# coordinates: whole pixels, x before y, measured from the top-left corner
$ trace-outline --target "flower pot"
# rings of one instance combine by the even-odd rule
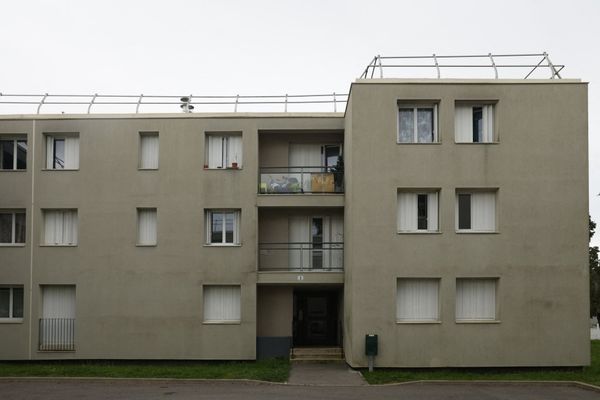
[[[237,162],[233,162],[232,164],[232,168],[234,169],[238,169],[238,164]]]

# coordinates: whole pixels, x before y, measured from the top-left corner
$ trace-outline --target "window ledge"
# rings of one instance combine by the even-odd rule
[[[497,231],[483,231],[465,230],[456,230],[455,233],[460,234],[498,234],[501,232]]]
[[[79,171],[79,168],[69,168],[57,169],[47,168],[43,168],[42,171]]]
[[[241,321],[237,320],[233,320],[231,321],[203,321],[203,324],[206,325],[241,325]]]
[[[138,167],[138,171],[156,171],[160,169],[158,168],[144,168]]]
[[[399,325],[407,325],[405,324],[412,325],[433,324],[435,325],[437,324],[441,324],[441,321],[437,320],[433,320],[431,321],[396,321],[396,324]]]
[[[76,353],[76,350],[38,350],[37,353],[42,353],[40,354],[49,353]]]
[[[455,323],[458,324],[499,324],[502,322],[499,320],[456,320]]]
[[[243,245],[241,244],[204,244],[203,247],[240,247]]]
[[[0,172],[27,172],[27,169],[0,169]]]
[[[411,234],[421,235],[434,234],[432,235],[442,234],[442,232],[440,231],[431,231],[423,230],[421,231],[398,231],[397,234],[400,235],[413,235]]]
[[[440,145],[443,143],[441,142],[397,142],[398,145]]]
[[[22,324],[23,322],[23,318],[0,318],[0,324]]]
[[[136,247],[157,247],[157,243],[153,244],[144,244],[136,243]]]
[[[221,171],[226,170],[233,171],[240,170],[244,169],[242,167],[234,168],[230,167],[226,168],[211,168],[205,167],[202,169],[207,170],[212,170]]]
[[[77,244],[41,244],[38,246],[43,247],[76,247],[79,245]]]
[[[456,141],[453,143],[460,145],[496,145],[501,143],[497,141],[489,142],[456,142]]]
[[[24,247],[27,245],[24,243],[0,243],[0,247]]]

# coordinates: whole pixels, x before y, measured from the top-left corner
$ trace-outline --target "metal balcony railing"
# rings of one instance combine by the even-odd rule
[[[335,167],[309,166],[303,166],[301,167],[264,167],[260,169],[259,186],[258,190],[260,194],[299,194],[322,193],[344,193],[344,173],[343,169]]]
[[[271,243],[259,243],[259,271],[291,271],[318,272],[322,271],[329,272],[338,272],[343,271],[343,242],[324,242],[318,243],[312,242],[273,242]]]
[[[75,351],[75,319],[65,318],[43,318],[39,320],[39,351]]]
[[[462,77],[473,78],[476,70],[485,70],[487,74],[483,77],[499,79],[501,71],[504,78],[528,79],[542,73],[541,77],[553,79],[557,78],[562,79],[560,73],[565,66],[552,63],[547,53],[509,54],[451,55],[393,56],[375,56],[362,73],[359,79],[396,78],[413,78],[421,72],[430,71],[425,77],[434,78],[447,78]],[[465,76],[452,75],[468,72]]]

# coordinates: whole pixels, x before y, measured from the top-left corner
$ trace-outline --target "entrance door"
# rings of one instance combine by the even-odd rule
[[[338,293],[335,291],[319,292],[301,291],[294,292],[294,305],[293,338],[294,346],[334,346],[338,345],[337,325],[338,325]]]

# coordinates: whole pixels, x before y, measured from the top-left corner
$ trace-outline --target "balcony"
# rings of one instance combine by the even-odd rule
[[[284,243],[259,243],[259,271],[310,272],[339,272],[343,271],[343,242],[324,242],[320,243],[300,242],[288,242]]]
[[[39,351],[75,351],[75,346],[74,340],[75,336],[75,319],[69,318],[43,318],[39,320]]]
[[[335,167],[311,166],[304,166],[302,167],[264,167],[260,169],[259,194],[322,194],[326,193],[337,194],[344,194],[344,172],[343,168]]]

